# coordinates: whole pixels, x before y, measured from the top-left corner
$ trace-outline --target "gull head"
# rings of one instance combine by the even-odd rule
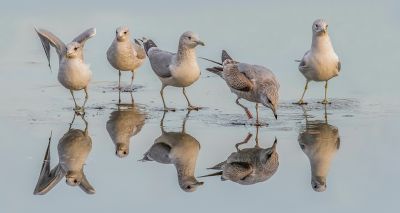
[[[279,86],[273,83],[267,85],[262,89],[261,90],[261,102],[264,106],[269,108],[271,109],[273,113],[275,118],[277,119],[277,113],[279,98],[278,88]]]
[[[68,44],[66,48],[67,49],[66,52],[66,56],[67,58],[71,58],[80,57],[82,54],[82,45],[80,43],[76,42],[72,42]]]
[[[323,19],[318,19],[314,21],[312,26],[313,34],[316,35],[325,35],[327,32],[328,25],[326,21]]]
[[[129,153],[129,145],[124,143],[118,143],[116,146],[116,155],[121,158],[126,157]]]
[[[314,191],[318,192],[322,192],[326,190],[327,185],[326,184],[326,178],[321,176],[313,176],[311,181],[311,185]]]
[[[204,42],[201,41],[198,35],[190,31],[186,31],[188,32],[183,33],[180,38],[180,46],[182,46],[182,45],[189,48],[194,48],[199,45],[204,46],[205,46]]]
[[[66,175],[66,183],[71,186],[76,186],[80,184],[83,177],[83,176],[82,172],[74,171],[68,171]]]
[[[186,192],[192,192],[196,191],[197,187],[202,185],[205,183],[197,181],[194,177],[185,177],[181,180],[180,179],[179,184],[182,190],[184,190]]]
[[[123,26],[116,28],[116,37],[117,41],[122,42],[128,40],[129,40],[130,34],[128,27]]]

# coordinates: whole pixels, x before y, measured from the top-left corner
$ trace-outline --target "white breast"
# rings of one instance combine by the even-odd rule
[[[172,79],[170,79],[170,84],[171,86],[180,87],[185,87],[189,86],[199,79],[200,74],[200,70],[198,65],[196,61],[189,61],[189,60],[183,62],[177,66],[175,65],[170,65],[171,72],[172,76]]]
[[[60,64],[58,75],[58,79],[61,84],[66,88],[72,90],[81,90],[87,87],[91,79],[92,73],[89,68],[89,66],[83,63],[81,59],[77,58],[69,59],[63,58]]]

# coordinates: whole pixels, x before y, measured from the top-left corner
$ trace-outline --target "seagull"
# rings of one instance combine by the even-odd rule
[[[279,164],[279,157],[276,151],[277,138],[273,143],[272,147],[264,149],[258,146],[258,137],[256,137],[256,146],[253,148],[248,148],[240,150],[239,145],[243,144],[248,142],[253,135],[249,133],[245,140],[243,142],[236,144],[237,152],[232,153],[227,160],[220,163],[208,169],[221,170],[215,173],[207,175],[201,177],[217,176],[221,176],[221,181],[229,180],[244,185],[249,185],[265,181],[267,180],[275,174],[278,168]]]
[[[92,141],[88,132],[88,125],[86,121],[82,116],[82,118],[85,123],[85,130],[75,129],[70,129],[75,119],[75,115],[69,129],[59,141],[57,149],[58,149],[59,163],[54,168],[50,170],[50,152],[51,136],[50,136],[41,170],[37,184],[34,190],[34,195],[43,195],[50,191],[64,176],[66,179],[66,183],[71,186],[79,186],[84,191],[89,194],[94,194],[95,190],[88,181],[84,173],[83,167],[92,147]]]
[[[307,104],[303,99],[307,89],[309,81],[325,81],[325,99],[320,103],[324,104],[328,104],[327,96],[328,82],[330,79],[338,75],[341,69],[341,63],[337,55],[334,50],[327,31],[328,25],[326,21],[322,19],[319,19],[313,22],[312,28],[312,32],[313,32],[311,49],[306,52],[301,60],[296,60],[296,62],[300,62],[298,67],[299,71],[303,74],[306,79],[306,84],[302,95],[299,101],[295,103],[300,105]]]
[[[204,46],[204,43],[200,40],[198,35],[192,32],[188,31],[181,35],[179,42],[177,53],[172,53],[159,49],[153,41],[149,39],[143,38],[144,47],[150,61],[154,73],[158,76],[162,83],[161,91],[160,92],[164,107],[164,111],[175,111],[175,108],[168,108],[165,103],[163,92],[164,88],[167,86],[181,87],[184,95],[188,104],[188,110],[198,110],[200,107],[193,106],[186,95],[185,88],[191,85],[200,78],[200,70],[196,58],[195,48],[199,45]]]
[[[300,147],[309,159],[310,163],[312,176],[311,179],[311,185],[314,191],[321,192],[325,191],[327,187],[326,181],[330,166],[333,159],[340,146],[340,139],[339,132],[338,128],[328,123],[325,111],[325,121],[308,121],[306,113],[305,116],[306,120],[306,124],[304,128],[299,132],[298,140]]]
[[[140,67],[143,64],[146,57],[146,54],[139,40],[135,39],[133,43],[130,39],[130,32],[128,27],[121,26],[116,29],[116,35],[111,45],[107,51],[107,58],[109,62],[113,67],[119,71],[118,89],[121,90],[121,84],[120,86],[121,78],[121,71],[130,71],[132,74],[131,80],[130,89],[132,89],[134,77],[134,71]]]
[[[129,153],[129,149],[130,139],[134,136],[138,134],[141,130],[145,123],[145,113],[141,112],[139,108],[135,105],[131,105],[133,106],[126,109],[120,109],[119,107],[117,111],[112,112],[106,124],[106,128],[111,138],[115,145],[116,149],[115,153],[119,157],[126,157]]]
[[[74,111],[79,112],[84,112],[84,107],[88,99],[88,93],[87,88],[92,76],[92,73],[88,65],[84,63],[83,56],[83,49],[85,42],[96,34],[96,28],[91,28],[85,31],[78,36],[66,45],[56,36],[52,33],[44,29],[35,28],[36,31],[40,39],[42,44],[49,63],[49,67],[51,70],[50,59],[50,45],[54,47],[59,57],[59,61],[58,80],[65,88],[69,89],[74,101],[75,105]],[[78,91],[83,89],[85,93],[85,100],[83,106],[79,107],[76,102],[74,95],[74,91]]]
[[[242,98],[256,103],[256,126],[260,126],[258,108],[259,103],[271,109],[276,119],[277,119],[277,113],[279,94],[278,92],[279,88],[279,83],[272,71],[265,67],[258,65],[253,65],[234,61],[230,55],[223,49],[221,59],[222,63],[217,62],[206,58],[201,58],[220,65],[220,66],[205,69],[218,75],[224,79],[231,91],[237,95],[236,104],[244,109],[249,119],[253,117],[250,111],[238,101]]]
[[[162,135],[157,138],[154,143],[151,147],[144,155],[142,162],[151,161],[155,161],[159,163],[166,164],[174,164],[176,168],[178,177],[179,186],[186,192],[194,192],[197,188],[199,186],[203,185],[203,182],[198,182],[194,175],[194,174],[199,151],[200,149],[200,144],[194,137],[189,134],[185,132],[185,124],[190,112],[190,109],[183,121],[182,128],[182,132],[165,132],[163,123],[165,116],[166,112],[164,112],[163,116],[160,123]]]

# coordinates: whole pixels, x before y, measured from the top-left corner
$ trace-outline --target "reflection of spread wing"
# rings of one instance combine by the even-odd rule
[[[95,190],[88,181],[85,175],[83,173],[83,176],[81,182],[79,186],[82,190],[88,194],[94,194],[95,192]]]
[[[41,170],[36,187],[35,186],[34,193],[36,195],[43,195],[45,194],[53,188],[65,175],[65,174],[62,170],[60,165],[58,165],[53,169],[50,172],[50,140],[45,154],[45,155]]]
[[[229,163],[229,165],[225,167],[224,172],[224,176],[227,178],[232,181],[237,181],[246,179],[253,171],[253,170],[252,166],[248,163],[244,162],[231,162],[233,163]]]

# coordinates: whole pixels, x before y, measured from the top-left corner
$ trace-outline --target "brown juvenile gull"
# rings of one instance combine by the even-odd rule
[[[51,69],[50,60],[50,45],[54,47],[59,57],[59,61],[58,80],[65,88],[69,89],[74,101],[75,105],[75,112],[84,112],[84,107],[88,99],[88,93],[87,88],[92,76],[92,73],[88,65],[84,63],[83,54],[83,49],[85,42],[96,34],[95,28],[91,28],[85,31],[78,36],[71,42],[66,45],[56,36],[47,30],[35,28],[36,31],[41,41]],[[78,91],[83,89],[85,93],[85,100],[83,106],[79,107],[76,102],[73,91]]]
[[[312,39],[311,49],[306,52],[301,60],[296,60],[300,63],[298,67],[299,71],[303,74],[306,79],[306,84],[302,95],[299,101],[294,104],[306,104],[303,99],[307,89],[309,81],[325,81],[325,99],[320,103],[324,104],[328,104],[327,96],[328,82],[329,80],[338,75],[341,69],[341,63],[337,55],[334,50],[327,31],[328,25],[326,21],[322,19],[319,19],[313,22],[312,29],[313,34]]]
[[[199,108],[191,104],[186,94],[185,89],[199,79],[200,75],[200,70],[197,62],[195,48],[199,45],[204,46],[204,43],[200,40],[198,35],[192,32],[188,31],[181,35],[179,42],[177,53],[172,53],[159,49],[152,40],[144,38],[143,40],[145,49],[154,72],[158,76],[161,81],[162,85],[160,93],[163,101],[164,111],[175,111],[175,108],[168,108],[165,103],[163,93],[165,86],[181,87],[184,95],[188,104],[188,110],[198,110]]]
[[[277,141],[275,138],[274,144],[269,148],[263,149],[258,146],[258,137],[256,140],[256,146],[253,148],[248,148],[240,150],[238,147],[242,144],[247,143],[252,136],[250,133],[247,137],[243,142],[236,144],[237,152],[232,153],[227,160],[220,163],[208,169],[221,170],[217,172],[209,175],[202,176],[200,177],[217,176],[221,176],[221,181],[229,180],[244,185],[248,185],[257,183],[265,181],[275,174],[278,168],[279,164],[279,157],[276,148]]]
[[[278,89],[279,91],[279,83],[272,71],[265,67],[258,65],[253,65],[234,61],[224,49],[221,58],[222,63],[217,62],[204,58],[203,59],[219,64],[220,66],[205,69],[216,74],[223,78],[231,91],[237,95],[236,104],[244,109],[249,119],[253,118],[251,112],[238,101],[243,98],[251,102],[256,102],[256,126],[260,126],[258,108],[259,103],[271,109],[276,119],[277,119],[277,112],[279,96]]]
[[[120,86],[121,78],[121,71],[128,71],[132,73],[130,89],[132,89],[134,77],[134,71],[140,67],[143,64],[146,57],[146,54],[144,49],[139,41],[135,39],[135,43],[130,40],[130,30],[126,27],[117,27],[115,38],[107,51],[107,58],[109,62],[113,67],[119,71],[118,89],[121,90],[121,84]]]

